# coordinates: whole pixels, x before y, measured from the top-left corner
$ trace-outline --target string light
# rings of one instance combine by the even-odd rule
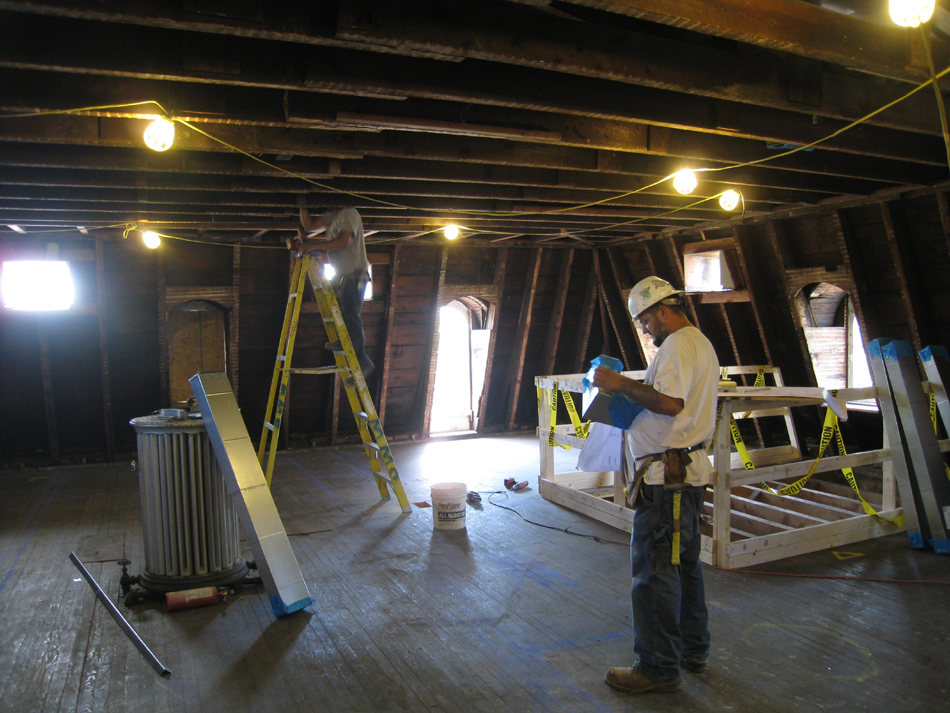
[[[152,149],[160,152],[168,150],[173,144],[175,132],[175,128],[173,123],[163,118],[157,119],[148,126],[144,134],[144,139],[147,146]]]
[[[898,25],[906,27],[916,27],[932,18],[935,7],[935,0],[889,0],[889,11],[891,19]]]
[[[737,191],[730,189],[722,194],[719,199],[719,203],[722,209],[728,211],[734,210],[739,204],[741,196]]]
[[[154,250],[159,247],[161,243],[161,239],[159,235],[152,231],[147,231],[142,234],[143,241],[147,248]]]
[[[688,169],[684,169],[674,174],[673,180],[673,186],[675,190],[681,194],[686,195],[692,193],[695,189],[697,185],[697,179],[693,171]]]
[[[449,240],[454,240],[458,238],[460,234],[459,226],[452,224],[445,226],[443,231],[446,239]]]

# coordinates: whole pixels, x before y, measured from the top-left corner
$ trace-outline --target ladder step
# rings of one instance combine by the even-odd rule
[[[290,368],[286,369],[287,372],[293,374],[329,374],[346,372],[350,370],[344,367],[332,366],[325,367],[316,367],[308,368],[304,367],[298,368]]]
[[[369,418],[367,413],[364,411],[362,411],[355,414],[354,415],[355,418],[361,420],[365,421],[368,423]]]
[[[286,361],[286,356],[284,355],[278,355],[277,357],[277,361],[283,362]]]
[[[380,450],[380,446],[374,442],[364,442],[364,446],[372,450],[378,451]]]
[[[265,428],[270,431],[273,432],[275,427],[272,423],[268,422],[264,422],[264,428]]]

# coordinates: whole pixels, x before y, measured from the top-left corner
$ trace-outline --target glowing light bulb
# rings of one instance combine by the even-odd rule
[[[722,209],[728,211],[732,211],[738,206],[741,197],[739,193],[731,189],[726,191],[720,196],[719,203]]]
[[[325,263],[323,269],[325,279],[330,280],[335,276],[336,272],[333,266],[329,263]]]
[[[675,174],[673,180],[673,186],[676,191],[684,195],[692,193],[697,185],[697,180],[695,174],[690,169],[683,169]]]
[[[152,231],[147,231],[142,234],[144,244],[150,249],[155,249],[159,247],[161,243],[161,239],[158,234]]]
[[[898,25],[906,27],[916,27],[932,18],[935,7],[935,0],[889,0],[889,11],[891,19]]]
[[[458,238],[460,233],[459,226],[452,224],[445,226],[443,231],[446,239],[450,240],[454,240]]]
[[[172,145],[174,140],[175,128],[173,123],[163,118],[159,118],[150,124],[146,129],[144,136],[145,143],[150,148],[156,151],[167,151]]]

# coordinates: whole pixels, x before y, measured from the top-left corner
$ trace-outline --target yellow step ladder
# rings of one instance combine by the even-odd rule
[[[309,254],[298,258],[295,264],[265,416],[258,452],[258,457],[265,475],[266,482],[270,487],[276,454],[278,438],[291,374],[340,374],[365,449],[382,499],[390,500],[390,486],[404,513],[410,513],[411,509],[399,476],[387,441],[348,334],[336,296],[330,283],[323,275],[321,262]],[[291,368],[291,361],[300,313],[308,277],[312,286],[329,340],[340,344],[341,348],[334,351],[335,365],[315,368]]]

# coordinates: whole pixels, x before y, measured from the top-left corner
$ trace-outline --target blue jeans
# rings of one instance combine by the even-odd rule
[[[340,284],[334,284],[334,291],[339,304],[346,329],[361,369],[365,374],[375,366],[365,351],[365,339],[361,317],[361,312],[365,283],[358,274],[344,277]]]
[[[688,488],[682,491],[680,526],[680,565],[671,565],[672,535],[673,491],[665,490],[662,485],[643,485],[639,503],[635,511],[631,544],[632,582],[632,605],[634,628],[634,649],[640,658],[639,669],[649,678],[656,681],[671,681],[679,676],[681,659],[706,662],[709,652],[708,614],[705,601],[702,567],[700,560],[701,538],[699,530],[700,516],[706,488]]]

